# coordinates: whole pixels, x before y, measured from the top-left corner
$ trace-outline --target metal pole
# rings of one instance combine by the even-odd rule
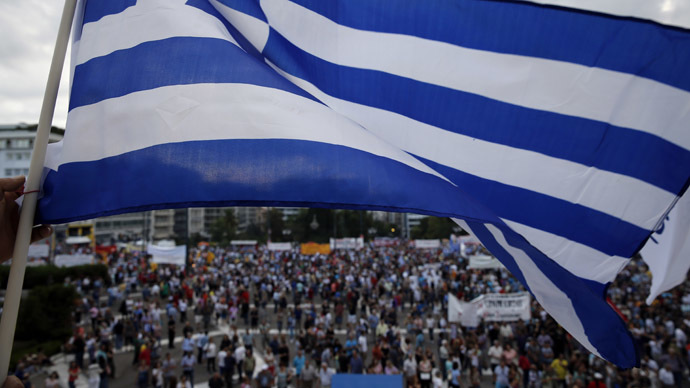
[[[333,209],[333,231],[334,237],[333,235],[334,241],[334,251],[337,251],[337,210],[335,209]]]
[[[37,201],[37,193],[30,193],[24,196],[17,233],[10,272],[0,325],[0,383],[4,382],[7,377],[24,277],[31,234]],[[58,91],[60,79],[62,71],[72,23],[76,6],[76,0],[65,0],[64,6],[55,46],[34,143],[34,148],[25,190],[31,192],[39,189]]]

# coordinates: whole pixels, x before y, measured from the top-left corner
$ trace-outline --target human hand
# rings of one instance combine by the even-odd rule
[[[2,384],[2,388],[24,388],[24,384],[17,377],[13,375],[7,377],[3,385]]]
[[[18,192],[26,181],[24,176],[9,178],[0,178],[0,262],[4,262],[11,258],[14,249],[19,219],[19,208],[15,201],[20,195]],[[32,229],[31,242],[45,238],[51,235],[53,231],[51,227],[47,225],[41,225]]]

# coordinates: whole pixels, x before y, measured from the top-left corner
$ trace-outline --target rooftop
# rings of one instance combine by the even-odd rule
[[[17,123],[19,124],[0,124],[0,131],[6,131],[25,130],[35,132],[37,129],[37,124]],[[64,136],[65,129],[53,126],[51,128],[51,133]]]

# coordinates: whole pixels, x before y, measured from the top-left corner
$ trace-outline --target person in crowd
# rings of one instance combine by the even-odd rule
[[[181,365],[184,378],[185,376],[184,382],[181,378],[178,384],[188,383],[192,385],[194,384],[194,367],[196,360],[192,352],[187,350],[182,357],[180,365]]]
[[[50,374],[45,380],[44,384],[46,388],[59,388],[60,386],[60,382],[58,372],[54,371],[50,373]]]
[[[332,377],[337,373],[334,369],[328,367],[327,363],[322,363],[318,373],[320,385],[321,388],[331,388]]]
[[[353,373],[401,373],[408,386],[437,386],[436,372],[440,372],[443,383],[451,387],[487,385],[493,379],[496,386],[581,386],[598,388],[605,384],[622,387],[666,385],[678,387],[685,383],[689,362],[687,313],[690,309],[690,282],[685,282],[647,306],[643,300],[651,282],[649,269],[639,257],[632,258],[607,290],[607,296],[627,319],[632,334],[640,348],[641,370],[624,372],[585,351],[533,300],[530,319],[498,323],[481,321],[477,327],[465,327],[445,320],[449,294],[467,302],[483,294],[522,292],[526,289],[505,269],[469,269],[466,255],[490,253],[480,245],[466,246],[467,252],[416,249],[409,247],[404,239],[391,246],[378,246],[367,242],[362,249],[337,249],[328,254],[303,255],[299,250],[270,252],[264,246],[242,247],[221,244],[189,248],[189,266],[151,265],[151,256],[122,250],[110,253],[105,261],[108,277],[86,275],[64,280],[78,291],[81,300],[74,307],[74,334],[65,345],[76,363],[74,383],[82,370],[90,374],[89,362],[96,366],[96,386],[107,387],[115,375],[113,347],[132,354],[138,366],[146,364],[150,385],[159,386],[159,372],[166,388],[195,384],[194,367],[206,358],[207,373],[217,371],[227,387],[253,383],[258,357],[268,361],[274,384],[281,384],[281,368],[293,376],[291,385],[310,388],[320,385],[323,371],[337,370]],[[21,377],[25,379],[43,364],[44,357],[22,359]],[[219,343],[209,340],[205,330],[220,330],[228,333]],[[172,352],[178,342],[184,355],[162,354],[160,348],[167,345]],[[17,184],[0,179],[0,187],[6,192]],[[167,344],[159,340],[168,323]],[[58,248],[67,254],[71,248],[58,242]],[[38,229],[36,233],[50,232],[49,228]],[[489,368],[492,376],[481,376]],[[0,251],[6,247],[0,238]]]
[[[215,372],[212,376],[208,383],[209,388],[223,388],[225,383],[222,378],[220,374],[221,373]]]

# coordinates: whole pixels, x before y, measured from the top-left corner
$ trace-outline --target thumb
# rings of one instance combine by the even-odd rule
[[[31,240],[32,243],[36,241],[38,241],[48,237],[53,233],[53,228],[49,225],[41,225],[32,229]]]

